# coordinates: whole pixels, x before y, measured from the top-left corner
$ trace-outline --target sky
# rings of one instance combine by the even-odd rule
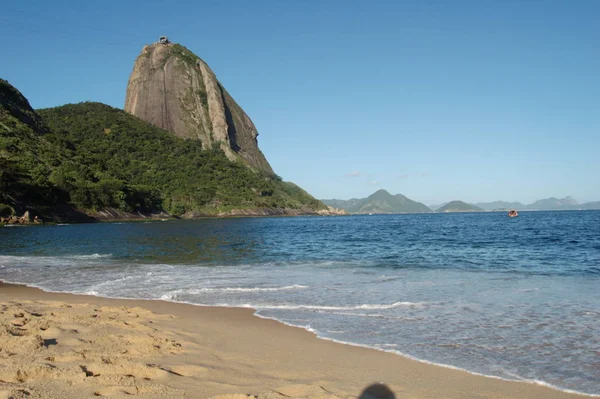
[[[299,1],[95,1],[27,1],[3,3],[0,15],[0,34],[3,40],[0,62],[0,76],[18,88],[36,109],[86,101],[99,101],[123,109],[127,83],[133,64],[142,47],[165,35],[193,51],[209,64],[221,82],[252,119],[259,130],[258,144],[278,175],[303,187],[317,198],[362,198],[381,188],[430,205],[457,199],[472,202],[502,200],[528,202],[543,198],[572,196],[581,202],[600,199],[600,2],[594,0],[560,1],[547,0],[399,1],[311,0]]]

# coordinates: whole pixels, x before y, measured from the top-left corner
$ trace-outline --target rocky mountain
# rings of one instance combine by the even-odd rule
[[[382,214],[409,213],[428,213],[432,211],[424,204],[412,200],[401,194],[393,195],[382,189],[363,199],[337,200],[338,199],[322,200],[326,205],[346,210],[347,212],[355,214],[369,214],[367,213]]]
[[[479,212],[484,210],[468,203],[456,200],[458,201],[452,201],[448,203],[442,207],[436,210],[437,213],[462,212]]]
[[[139,218],[154,214],[188,217],[205,216],[332,214],[325,205],[294,184],[252,169],[241,162],[230,160],[220,146],[206,148],[200,140],[185,140],[121,110],[99,103],[81,103],[34,111],[21,93],[7,82],[0,79],[0,217],[8,217],[29,211],[30,217],[40,216],[44,219],[78,221],[120,218]]]
[[[525,205],[519,202],[495,201],[491,202],[487,202],[471,204],[486,211],[503,211],[513,209],[524,209]]]
[[[579,204],[576,200],[569,196],[564,198],[560,199],[553,197],[545,199],[538,200],[531,204],[527,206],[527,210],[560,210],[577,209]]]
[[[274,175],[273,170],[258,147],[257,140],[258,132],[252,121],[217,79],[214,73],[205,62],[182,45],[171,43],[157,43],[144,47],[135,62],[128,84],[124,110],[156,126],[174,133],[178,137],[200,141],[206,149],[218,146],[231,161],[240,160],[250,167],[267,175]]]

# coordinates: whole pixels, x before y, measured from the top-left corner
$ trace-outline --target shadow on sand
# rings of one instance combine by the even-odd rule
[[[385,385],[381,383],[377,383],[371,385],[364,389],[358,399],[396,399],[396,397],[392,391]]]

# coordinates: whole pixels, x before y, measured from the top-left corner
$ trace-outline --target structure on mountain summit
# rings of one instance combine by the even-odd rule
[[[159,39],[159,44],[169,44],[170,42],[167,36],[161,36]]]

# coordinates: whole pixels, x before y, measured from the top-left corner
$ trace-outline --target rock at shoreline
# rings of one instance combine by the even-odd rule
[[[347,211],[343,209],[339,209],[331,206],[327,206],[327,210],[322,210],[318,211],[318,214],[325,216],[331,216],[348,215]]]
[[[0,218],[0,223],[13,225],[14,224],[43,224],[43,220],[38,217],[37,215],[32,218],[30,212],[26,211],[21,217],[15,215],[3,218]]]

